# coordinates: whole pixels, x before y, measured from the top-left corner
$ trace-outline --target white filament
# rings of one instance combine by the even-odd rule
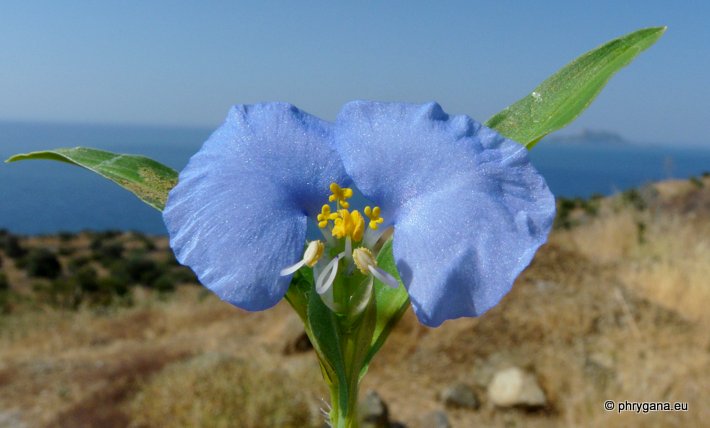
[[[389,273],[378,267],[373,265],[368,265],[368,269],[372,274],[375,277],[380,281],[393,288],[398,288],[399,282],[391,275]]]
[[[332,226],[330,223],[324,228],[320,228],[320,230],[328,245],[329,246],[335,246],[336,242],[333,236],[332,235]]]
[[[338,263],[345,254],[344,252],[339,254],[328,263],[324,269],[320,273],[317,278],[315,287],[318,294],[322,295],[331,288],[337,274],[338,268]]]
[[[306,261],[303,259],[293,265],[283,269],[279,272],[281,276],[286,276],[292,274],[305,265]]]
[[[345,253],[346,260],[350,261],[352,258],[352,244],[350,236],[346,237],[344,255]]]

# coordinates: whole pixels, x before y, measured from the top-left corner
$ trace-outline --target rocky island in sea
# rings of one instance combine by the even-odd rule
[[[545,143],[565,145],[607,146],[626,146],[634,144],[623,137],[620,134],[608,131],[586,129],[576,134],[571,134],[555,135],[549,136],[544,139]]]

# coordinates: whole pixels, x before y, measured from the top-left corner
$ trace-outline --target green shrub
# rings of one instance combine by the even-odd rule
[[[114,261],[108,266],[109,272],[109,276],[114,279],[124,284],[130,285],[134,282],[127,272],[127,260],[123,259],[119,259]]]
[[[64,244],[60,244],[58,251],[58,254],[62,256],[68,256],[72,255],[75,251],[75,248],[69,245]]]
[[[68,271],[72,274],[75,274],[78,270],[87,265],[92,261],[86,256],[79,256],[70,259],[67,264]]]
[[[152,288],[160,292],[171,292],[175,290],[176,286],[176,282],[171,274],[165,273],[156,279],[152,284]]]
[[[97,231],[91,233],[92,239],[92,245],[95,243],[99,243],[103,241],[112,240],[116,238],[122,236],[123,232],[116,230],[107,230],[105,231]]]
[[[186,267],[182,266],[170,268],[170,274],[176,284],[183,284],[187,283],[194,284],[200,284],[196,276],[193,271]]]
[[[68,242],[74,239],[76,235],[74,233],[66,231],[60,231],[56,234],[61,242]]]
[[[126,278],[119,278],[112,276],[108,276],[106,277],[102,277],[98,279],[99,288],[102,290],[110,290],[114,294],[119,297],[128,296],[130,291],[130,284],[125,280]]]
[[[24,265],[29,276],[36,277],[41,277],[51,279],[57,278],[62,273],[62,268],[55,254],[49,250],[44,248],[38,248],[30,251],[24,258]]]
[[[150,237],[142,233],[135,231],[131,233],[133,238],[141,243],[144,251],[155,251],[156,247],[154,240]]]
[[[570,216],[572,212],[576,206],[576,202],[574,200],[562,197],[557,197],[557,213],[554,226],[556,228],[560,228],[569,229],[572,225],[571,221]]]
[[[124,250],[124,246],[122,242],[114,240],[100,240],[92,242],[90,246],[92,250],[92,255],[93,259],[98,261],[103,265],[108,267],[113,261],[123,257]]]
[[[4,252],[7,256],[13,259],[18,259],[26,255],[27,251],[23,248],[19,241],[18,237],[7,233],[0,236],[0,247]]]
[[[38,282],[34,283],[32,288],[35,294],[35,299],[39,302],[66,309],[76,309],[81,302],[81,295],[74,282],[66,278],[57,278],[49,282]]]
[[[11,312],[10,297],[10,287],[9,282],[4,272],[0,272],[0,314],[5,314]]]
[[[134,283],[138,283],[147,286],[152,286],[153,282],[159,278],[163,272],[163,269],[153,260],[144,256],[138,255],[134,255],[127,260],[125,266],[125,271]]]
[[[647,205],[640,192],[636,189],[630,189],[621,193],[621,197],[623,202],[627,203],[639,211],[646,209]]]
[[[93,267],[89,265],[85,265],[77,270],[73,277],[82,293],[97,293],[100,289],[98,278],[98,273]]]
[[[173,251],[169,251],[164,261],[164,264],[168,266],[182,266],[177,260],[172,252]]]

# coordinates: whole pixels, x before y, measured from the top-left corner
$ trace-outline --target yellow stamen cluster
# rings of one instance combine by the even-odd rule
[[[329,201],[332,202],[336,201],[336,204],[344,208],[349,208],[349,204],[346,200],[353,196],[353,192],[351,188],[342,188],[336,183],[331,183],[330,188],[332,195],[329,196]]]
[[[363,236],[365,228],[365,221],[361,214],[356,210],[350,212],[345,209],[338,210],[339,217],[334,219],[334,224],[332,232],[333,236],[339,239],[349,237],[354,241],[360,241]]]
[[[339,217],[337,213],[332,213],[329,205],[326,204],[322,206],[321,213],[317,217],[318,224],[320,228],[324,228],[327,226],[328,220],[334,220]]]
[[[321,212],[317,217],[318,225],[321,229],[327,227],[329,221],[333,221],[332,235],[336,238],[340,239],[350,237],[353,241],[358,242],[362,240],[365,230],[365,219],[358,210],[348,211],[349,204],[346,200],[353,196],[353,190],[349,188],[342,188],[336,183],[331,183],[330,188],[332,193],[329,197],[330,202],[336,202],[336,206],[343,207],[335,212],[331,212],[331,207],[327,204],[322,206]],[[364,211],[369,220],[369,227],[375,231],[384,220],[380,216],[380,208],[376,206],[373,208],[367,206]]]
[[[372,230],[377,230],[379,224],[383,223],[384,219],[380,217],[380,207],[376,206],[372,209],[370,206],[366,206],[364,210],[365,215],[370,219],[369,226]]]

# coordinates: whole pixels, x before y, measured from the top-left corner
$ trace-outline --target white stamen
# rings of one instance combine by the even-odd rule
[[[387,272],[377,266],[369,265],[368,269],[372,274],[375,277],[380,281],[393,288],[397,288],[399,286],[399,282],[391,275]]]
[[[308,245],[304,253],[303,259],[306,265],[312,267],[316,264],[321,257],[325,248],[323,243],[320,241],[311,241]]]
[[[378,230],[374,230],[370,228],[367,228],[362,241],[364,246],[371,249],[373,248],[382,232],[378,227]]]
[[[338,313],[342,312],[341,306],[335,303],[334,294],[334,287],[330,286],[324,293],[319,295],[324,304],[328,307],[334,312]]]
[[[362,312],[367,306],[371,300],[372,292],[374,281],[372,276],[368,276],[365,286],[364,283],[361,288],[356,294],[351,297],[351,303],[354,303],[355,305],[351,310],[353,314],[358,314]]]
[[[328,245],[328,246],[333,247],[336,243],[335,239],[332,235],[332,226],[329,222],[328,225],[324,228],[319,228],[319,229],[324,237]]]
[[[345,249],[344,253],[347,261],[353,260],[352,259],[352,245],[351,238],[348,236],[346,239],[345,245]]]
[[[346,263],[345,271],[347,275],[351,275],[354,267],[353,260],[352,242],[350,236],[346,237],[344,252]]]
[[[322,295],[331,288],[337,274],[339,260],[344,256],[344,252],[339,254],[333,259],[329,262],[317,278],[315,287],[318,294]]]
[[[393,227],[384,227],[380,226],[377,230],[367,229],[364,236],[363,241],[363,245],[368,248],[374,251],[378,251],[384,244],[393,234]]]
[[[324,244],[320,241],[311,241],[307,246],[302,259],[298,262],[291,266],[285,268],[280,271],[280,276],[286,276],[292,274],[305,265],[311,267],[313,267],[318,261],[320,259],[324,249]]]
[[[293,265],[283,269],[280,271],[280,275],[283,276],[287,276],[291,274],[292,274],[305,265],[306,261],[303,259]]]

